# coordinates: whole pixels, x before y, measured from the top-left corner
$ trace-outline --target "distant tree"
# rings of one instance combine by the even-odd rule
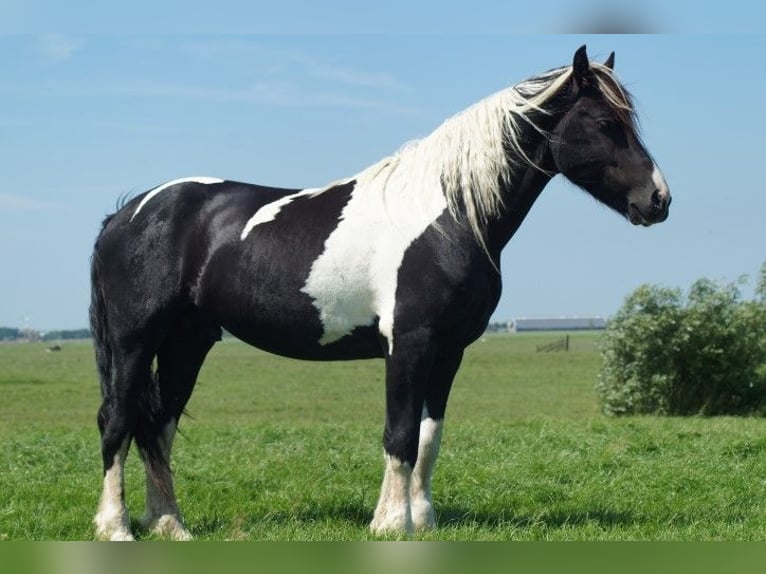
[[[622,307],[608,323],[602,341],[602,364],[597,389],[606,414],[630,414],[706,415],[766,413],[766,265],[763,266],[756,290],[756,300],[742,300],[739,284],[743,282],[721,285],[707,279],[694,282],[685,299],[680,290],[648,285],[641,286],[627,297]]]
[[[41,338],[45,341],[64,340],[89,339],[91,336],[89,329],[80,329],[78,330],[69,330],[49,331]]]
[[[17,340],[20,336],[20,331],[16,328],[4,327],[0,327],[0,340]]]
[[[761,304],[766,305],[766,262],[764,262],[761,268],[759,277],[755,292],[758,300]]]

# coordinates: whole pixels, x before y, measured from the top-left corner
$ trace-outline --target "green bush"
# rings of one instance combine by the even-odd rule
[[[642,286],[628,296],[617,314],[610,319],[601,342],[602,364],[597,388],[605,413],[615,415],[634,414],[694,415],[766,414],[766,264],[763,265],[754,300],[743,300],[738,283],[722,285],[703,279],[695,282],[685,298],[680,290],[650,285]]]

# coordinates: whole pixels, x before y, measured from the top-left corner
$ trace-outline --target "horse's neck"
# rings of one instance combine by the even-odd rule
[[[524,165],[517,168],[507,189],[503,190],[504,202],[504,208],[498,217],[488,222],[486,233],[488,248],[493,257],[499,260],[500,252],[516,232],[543,189],[555,174],[555,167],[551,158],[548,143],[541,134],[536,134],[539,139],[535,142],[534,151],[527,156],[534,161],[535,165]]]

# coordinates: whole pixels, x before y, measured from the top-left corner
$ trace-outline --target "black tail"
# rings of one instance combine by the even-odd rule
[[[94,344],[96,363],[100,381],[102,396],[107,402],[111,395],[112,365],[112,351],[108,334],[105,298],[103,292],[101,275],[100,271],[101,263],[97,239],[91,261],[91,301],[89,313],[91,334]],[[104,222],[99,238],[103,233],[111,217],[110,215]]]

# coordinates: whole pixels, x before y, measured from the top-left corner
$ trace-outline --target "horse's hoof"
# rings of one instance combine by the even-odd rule
[[[142,525],[149,531],[161,537],[177,541],[190,541],[194,539],[187,529],[182,525],[180,520],[176,515],[170,514],[166,514],[158,517],[144,517],[141,521]]]

